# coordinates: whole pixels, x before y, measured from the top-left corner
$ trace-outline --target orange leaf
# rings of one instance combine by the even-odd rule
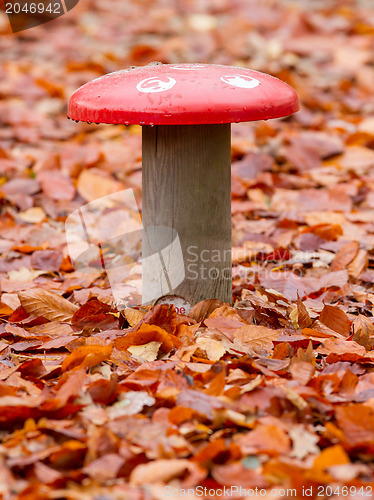
[[[374,411],[371,406],[364,404],[351,404],[346,406],[340,406],[336,408],[335,412],[339,427],[343,432],[347,443],[351,446],[357,446],[370,445],[371,447],[374,439]]]
[[[6,304],[2,302],[0,302],[0,316],[9,316],[13,313],[15,311]]]
[[[328,240],[337,240],[339,235],[340,237],[343,233],[343,228],[338,224],[317,224],[307,229],[305,232],[311,232],[323,239]]]
[[[290,450],[290,440],[285,432],[280,427],[273,425],[264,425],[260,424],[256,429],[247,433],[238,435],[237,443],[242,450],[243,454],[265,453],[272,456],[276,456],[280,454],[287,454]]]
[[[174,347],[178,348],[181,344],[181,341],[175,336],[170,334],[160,327],[143,323],[137,331],[129,332],[126,336],[116,339],[115,346],[119,351],[127,350],[130,346],[146,344],[153,341],[163,343],[160,347],[162,352],[167,353],[171,351]]]
[[[37,250],[41,250],[44,248],[41,246],[36,246],[36,247],[26,244],[22,245],[17,245],[12,247],[12,250],[17,251],[21,253],[30,254]]]
[[[349,336],[350,330],[350,322],[345,312],[341,310],[334,306],[329,305],[325,305],[320,315],[319,320],[328,327],[334,331],[339,333],[344,336]]]
[[[328,482],[332,480],[331,476],[328,472],[329,467],[340,465],[350,464],[349,457],[340,444],[338,444],[325,449],[318,455],[314,462],[312,469],[307,472],[308,479],[310,479],[321,482]]]
[[[168,414],[168,420],[173,424],[178,425],[182,423],[193,419],[199,416],[198,412],[190,408],[181,406],[176,406],[172,408]]]
[[[308,383],[313,376],[315,371],[315,367],[310,363],[300,360],[296,360],[292,362],[290,368],[290,372],[293,378],[293,379],[297,380],[300,384],[305,385]]]
[[[322,470],[335,465],[341,465],[346,464],[351,462],[347,454],[341,445],[336,445],[325,449],[318,455],[314,462],[313,467],[314,468]]]
[[[145,315],[140,324],[137,325],[136,330],[140,329],[143,323],[150,324],[158,327],[171,334],[174,334],[176,329],[176,318],[177,314],[174,306],[167,304],[158,304]]]
[[[112,346],[108,345],[86,345],[76,348],[71,354],[66,357],[61,366],[62,371],[65,371],[73,369],[86,368],[92,367],[109,358],[112,352]]]
[[[298,321],[299,328],[304,328],[309,327],[312,321],[307,310],[307,309],[298,295],[297,306],[298,318],[297,323]]]
[[[366,352],[365,348],[353,341],[348,341],[344,339],[328,339],[323,342],[322,346],[319,347],[316,352],[320,354],[334,354],[339,355],[348,354],[356,354],[360,356],[365,356]]]
[[[192,460],[202,464],[211,462],[216,456],[227,451],[227,447],[224,439],[220,438],[210,442],[205,446],[194,456]]]

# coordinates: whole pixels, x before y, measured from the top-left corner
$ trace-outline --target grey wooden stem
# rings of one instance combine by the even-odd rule
[[[230,151],[231,137],[231,124],[212,125],[142,126],[143,168],[143,193],[142,197],[143,235],[143,303],[153,303],[162,296],[172,294],[181,296],[193,305],[200,300],[214,298],[227,302],[232,301],[231,254],[231,155]]]

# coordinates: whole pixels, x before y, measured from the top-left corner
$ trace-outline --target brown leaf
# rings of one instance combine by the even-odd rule
[[[176,320],[177,314],[174,306],[167,304],[159,304],[154,307],[145,315],[140,324],[134,329],[138,331],[143,323],[157,326],[171,334],[175,333],[177,323]]]
[[[298,295],[297,306],[298,318],[298,322],[299,328],[308,328],[312,321],[310,317],[307,309],[301,300],[299,296]]]
[[[108,305],[100,301],[96,298],[92,298],[78,309],[75,312],[70,322],[75,326],[81,328],[87,327],[105,329],[118,327],[118,320],[112,313],[112,308]]]
[[[331,271],[338,271],[346,268],[352,261],[356,256],[359,250],[359,243],[356,241],[352,241],[348,243],[348,244],[341,248],[335,256],[330,266]]]
[[[75,194],[75,189],[71,179],[57,170],[49,171],[45,170],[38,173],[37,177],[41,184],[42,189],[46,195],[50,198],[54,200],[65,200],[70,201],[74,198]]]
[[[373,348],[374,325],[372,321],[367,317],[359,314],[352,324],[353,331],[353,335],[352,340],[365,347],[365,349],[370,350]]]
[[[83,468],[83,472],[96,481],[101,482],[107,481],[116,478],[122,466],[124,465],[125,459],[119,455],[114,453],[109,453],[91,462]]]
[[[209,316],[210,316],[213,311],[223,305],[222,301],[215,299],[208,299],[199,302],[192,307],[188,314],[188,316],[195,320],[196,322],[200,322],[205,320]]]
[[[218,465],[215,464],[212,468],[211,473],[212,477],[221,485],[229,487],[230,486],[241,487],[249,489],[250,488],[266,488],[269,484],[266,478],[258,470],[248,469],[243,465],[243,462],[236,461],[228,464]]]
[[[234,345],[237,343],[243,345],[250,355],[257,355],[261,354],[265,351],[270,351],[273,347],[273,341],[277,340],[279,335],[278,331],[263,326],[251,325],[246,325],[235,331],[234,338]]]
[[[293,379],[297,380],[300,384],[304,385],[308,384],[308,383],[313,376],[315,372],[315,368],[312,364],[305,361],[294,360],[290,367],[290,372],[293,378]]]
[[[22,292],[18,294],[22,307],[30,314],[37,316],[42,316],[51,321],[67,321],[71,320],[74,314],[78,309],[78,307],[62,297],[52,292],[43,289],[36,288]]]
[[[30,263],[33,268],[36,269],[52,272],[58,271],[62,263],[63,257],[61,252],[56,250],[52,250],[48,249],[49,250],[37,250],[32,254]]]
[[[324,354],[335,354],[339,355],[348,353],[351,354],[357,354],[363,357],[366,353],[366,349],[355,342],[341,339],[328,339],[323,342],[323,344],[317,349],[317,353]]]
[[[356,278],[357,278],[367,269],[368,265],[368,253],[365,249],[360,249],[357,254],[355,258],[352,260],[348,266],[348,270],[349,276]]]
[[[41,336],[58,337],[62,336],[71,335],[74,333],[74,329],[69,325],[65,323],[61,323],[57,321],[53,321],[42,324],[28,328],[27,327],[27,331],[35,335]]]
[[[349,336],[350,330],[350,322],[345,312],[334,306],[329,305],[325,305],[320,315],[319,320],[329,328],[337,332],[346,337]]]
[[[244,455],[262,453],[272,456],[284,455],[290,452],[290,440],[284,430],[274,425],[263,425],[259,424],[254,430],[244,434],[240,434],[236,442],[240,447]]]
[[[52,484],[62,478],[62,473],[45,465],[45,464],[41,462],[37,462],[34,466],[34,473],[38,481],[43,484]]]
[[[77,397],[80,393],[85,382],[87,377],[84,369],[80,369],[66,374],[63,377],[59,382],[59,386],[57,391],[55,397],[48,399],[41,404],[41,410],[46,411],[54,411],[63,407],[66,405],[71,397]]]
[[[204,320],[205,325],[210,328],[216,328],[231,340],[233,340],[236,331],[244,325],[246,324],[244,320],[240,321],[235,318],[216,316],[218,317],[210,317]]]
[[[45,350],[58,349],[66,346],[78,338],[74,335],[64,335],[55,338],[44,343],[38,348],[41,350]]]

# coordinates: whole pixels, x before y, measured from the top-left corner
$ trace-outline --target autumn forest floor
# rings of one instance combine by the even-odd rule
[[[16,35],[9,34],[6,16],[0,12],[0,321],[0,498],[24,500],[64,499],[73,500],[196,498],[192,488],[210,488],[201,498],[242,498],[235,488],[220,494],[220,488],[233,486],[269,499],[315,497],[356,498],[371,497],[374,482],[374,327],[372,311],[374,300],[374,8],[369,2],[329,0],[322,2],[235,0],[127,0],[84,0],[65,17]],[[141,197],[141,136],[139,127],[80,125],[66,119],[66,102],[76,87],[104,73],[157,60],[165,63],[204,62],[242,66],[270,73],[291,84],[299,94],[302,111],[287,119],[232,126],[232,198],[234,307],[212,300],[200,303],[185,317],[166,305],[117,311],[106,274],[100,271],[88,273],[73,269],[67,250],[64,221],[80,205],[128,187]],[[106,221],[116,225],[116,213],[111,211]]]

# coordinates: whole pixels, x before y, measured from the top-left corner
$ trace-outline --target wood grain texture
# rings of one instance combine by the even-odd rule
[[[201,300],[213,298],[229,303],[232,299],[231,260],[231,149],[231,129],[230,124],[216,125],[143,126],[143,250],[143,297],[147,297],[149,302],[154,302],[158,298],[171,292],[183,297],[193,304]],[[175,282],[180,280],[180,275],[183,270],[183,262],[178,261],[178,240],[177,234],[182,247],[185,275],[183,281],[174,289]],[[159,261],[146,258],[156,253],[160,257],[164,270],[160,271]]]

